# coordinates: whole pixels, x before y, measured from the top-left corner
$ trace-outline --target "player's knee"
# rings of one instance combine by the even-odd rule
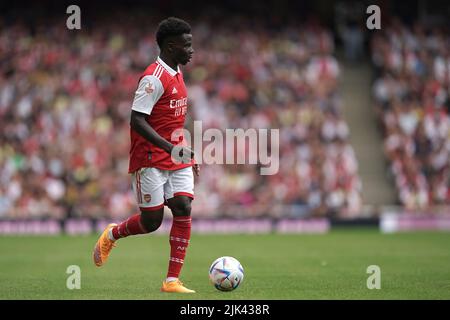
[[[141,212],[141,223],[146,230],[148,233],[156,231],[161,225],[162,223],[162,216],[156,215],[151,215],[150,213],[146,212]]]
[[[177,199],[170,207],[174,216],[190,216],[191,212],[191,199],[183,197],[184,198]]]

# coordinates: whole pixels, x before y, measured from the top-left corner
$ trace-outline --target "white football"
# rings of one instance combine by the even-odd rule
[[[209,270],[209,276],[210,280],[215,287],[219,290],[224,291],[230,291],[234,290],[242,283],[244,276],[244,270],[242,266],[238,260],[232,257],[226,256],[217,259],[213,262]]]

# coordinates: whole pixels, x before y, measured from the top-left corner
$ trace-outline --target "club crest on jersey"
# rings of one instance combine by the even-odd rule
[[[147,203],[151,201],[151,195],[149,194],[145,194],[143,198],[144,198],[145,202],[147,202]]]
[[[174,87],[172,91],[172,94],[174,94],[178,93],[177,89]]]
[[[154,90],[154,86],[152,82],[149,82],[145,88],[146,93],[151,94]]]

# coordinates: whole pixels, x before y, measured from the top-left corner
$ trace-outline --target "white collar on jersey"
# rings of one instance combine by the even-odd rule
[[[172,77],[176,75],[176,74],[180,72],[180,69],[178,65],[177,67],[177,71],[176,71],[169,66],[158,56],[157,58],[157,62],[163,67],[167,70],[167,71]]]

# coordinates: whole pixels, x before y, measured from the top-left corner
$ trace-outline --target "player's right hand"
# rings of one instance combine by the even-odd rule
[[[200,165],[196,163],[193,165],[193,170],[197,177],[200,175]]]
[[[194,151],[190,148],[186,146],[183,146],[180,151],[180,157],[184,158],[185,157],[189,157],[189,159],[193,159],[195,155]]]
[[[174,146],[171,152],[172,159],[177,163],[190,163],[194,157],[195,155],[194,151],[190,148],[186,146]]]

